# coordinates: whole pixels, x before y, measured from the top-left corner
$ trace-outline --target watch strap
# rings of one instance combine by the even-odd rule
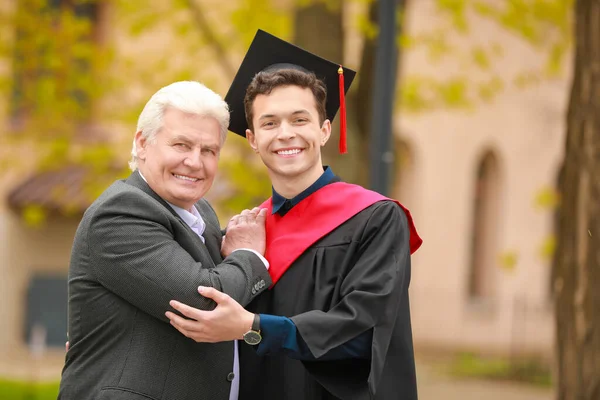
[[[252,330],[258,332],[260,332],[260,315],[258,314],[254,314],[254,319],[252,325]]]

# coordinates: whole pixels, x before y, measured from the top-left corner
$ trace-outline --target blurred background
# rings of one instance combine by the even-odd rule
[[[55,399],[64,357],[67,320],[67,273],[72,240],[83,211],[111,181],[128,176],[127,163],[139,111],[156,90],[176,80],[197,79],[224,96],[255,32],[260,28],[359,72],[348,96],[349,154],[337,155],[337,120],[324,159],[346,181],[363,184],[399,200],[411,210],[425,245],[414,255],[410,294],[420,399],[600,399],[598,385],[584,386],[588,397],[570,397],[561,383],[565,354],[572,354],[573,365],[583,365],[584,344],[571,353],[555,326],[571,326],[572,309],[556,313],[554,287],[566,288],[571,280],[559,280],[557,263],[560,174],[571,113],[567,113],[575,69],[575,0],[102,0],[0,0],[0,395],[0,399]],[[216,181],[208,196],[217,209],[223,226],[232,214],[261,202],[271,193],[264,167],[242,138],[229,133]],[[599,361],[580,368],[587,377]],[[584,306],[584,323],[594,311]]]

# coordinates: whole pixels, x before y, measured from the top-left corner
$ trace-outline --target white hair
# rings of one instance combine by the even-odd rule
[[[154,140],[157,133],[162,127],[164,114],[167,108],[172,108],[186,113],[215,118],[220,126],[220,142],[222,146],[226,139],[230,116],[227,103],[219,95],[202,84],[195,81],[179,81],[162,88],[155,93],[146,104],[139,117],[136,132],[142,132],[142,136],[150,141]],[[136,142],[134,137],[129,166],[132,171],[137,170],[137,153]]]

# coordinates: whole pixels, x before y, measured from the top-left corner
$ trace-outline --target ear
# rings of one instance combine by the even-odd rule
[[[137,155],[138,159],[145,160],[146,156],[146,146],[148,142],[147,138],[146,138],[142,135],[142,131],[138,131],[135,135],[135,140]]]
[[[326,144],[329,139],[331,135],[331,123],[327,118],[323,123],[323,124],[321,128],[321,136],[322,134],[321,141],[321,147],[322,147]]]
[[[249,129],[246,129],[245,134],[246,132],[246,138],[251,148],[257,153],[258,153],[258,146],[256,142],[256,138],[254,133]]]

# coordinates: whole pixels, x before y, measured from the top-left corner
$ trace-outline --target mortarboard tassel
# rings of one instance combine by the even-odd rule
[[[344,72],[341,64],[338,70],[339,78],[339,85],[340,107],[340,132],[339,151],[341,155],[347,153],[346,130],[346,114],[345,95]]]

